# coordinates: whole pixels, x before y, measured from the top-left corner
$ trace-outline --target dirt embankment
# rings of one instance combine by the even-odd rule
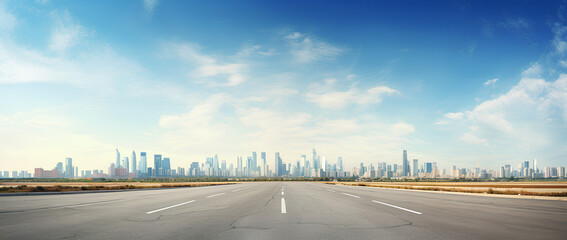
[[[459,192],[468,193],[494,194],[520,195],[537,196],[567,197],[567,182],[519,182],[515,183],[505,182],[497,182],[493,183],[487,182],[476,182],[466,183],[456,182],[452,183],[448,182],[417,182],[413,183],[401,182],[328,182],[328,184],[340,185],[363,186],[400,189],[421,190],[434,191]]]
[[[65,183],[56,182],[0,182],[0,193],[23,192],[53,192],[76,191],[110,190],[137,189],[160,188],[190,187],[209,186],[215,185],[236,184],[232,182],[197,182],[175,183],[153,183],[131,182],[63,182]]]

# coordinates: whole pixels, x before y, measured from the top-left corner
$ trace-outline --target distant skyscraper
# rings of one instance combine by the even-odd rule
[[[154,175],[155,176],[160,176],[160,171],[162,171],[162,165],[161,167],[162,160],[162,156],[158,154],[154,154],[154,167],[153,171],[155,172]]]
[[[75,175],[73,174],[74,170],[72,162],[72,158],[66,158],[65,160],[66,166],[65,177],[70,178],[71,178]]]
[[[124,159],[122,167],[126,169],[126,173],[127,175],[130,171],[129,172],[130,168],[129,159],[128,157],[124,157]]]
[[[419,162],[416,158],[415,160],[414,158],[413,163],[411,170],[411,175],[415,177],[417,177],[419,170]]]
[[[213,167],[215,170],[219,169],[219,163],[218,156],[216,153],[213,158]]]
[[[162,166],[161,166],[164,171],[171,170],[170,158],[163,158],[162,162]]]
[[[277,153],[276,151],[275,156],[275,167],[274,174],[277,178],[278,177],[282,175],[282,160],[278,151]]]
[[[247,174],[251,174],[250,173],[252,170],[252,158],[253,157],[249,156],[247,158],[246,166],[247,170]]]
[[[192,176],[199,176],[200,174],[199,162],[192,162],[191,164],[190,171],[189,175]]]
[[[327,161],[325,156],[322,157],[321,168],[322,168],[324,172],[327,172],[328,171],[327,166]]]
[[[433,170],[433,164],[430,162],[426,162],[425,165],[425,172],[427,173],[431,173]]]
[[[317,170],[319,167],[317,163],[317,156],[315,148],[313,148],[312,151],[312,168]]]
[[[342,157],[339,156],[337,159],[337,171],[343,171],[343,162]]]
[[[227,167],[226,160],[222,160],[221,163],[221,169],[223,170],[227,170]]]
[[[120,154],[118,149],[116,149],[116,166],[114,167],[119,168],[120,166],[120,160],[121,162]]]
[[[147,173],[147,159],[146,152],[141,152],[140,155],[140,162],[139,167],[141,172],[143,173]]]
[[[211,157],[207,157],[205,162],[205,166],[209,168],[212,168],[213,166],[213,158]]]
[[[407,150],[403,150],[403,167],[402,172],[403,176],[408,176],[410,172],[409,160],[407,158]]]
[[[267,164],[266,157],[266,152],[261,152],[261,155],[262,165],[266,165]]]
[[[251,165],[252,163],[251,170],[252,171],[257,171],[257,156],[256,152],[253,152],[252,154],[252,158]]]
[[[65,176],[64,173],[63,168],[63,164],[62,162],[58,162],[55,168],[58,172],[58,177],[60,177],[60,178]]]
[[[132,158],[131,156],[132,161],[131,165],[132,167],[131,169],[133,173],[137,174],[137,164],[135,151],[132,152]]]
[[[237,157],[237,170],[239,171],[243,171],[243,162],[242,157],[238,156],[240,157]]]

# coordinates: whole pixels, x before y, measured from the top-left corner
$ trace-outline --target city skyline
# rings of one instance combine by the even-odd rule
[[[370,2],[363,4],[346,4],[340,1],[286,2],[251,1],[214,3],[206,1],[107,1],[85,2],[55,1],[1,1],[0,9],[0,169],[33,169],[39,166],[49,168],[68,157],[84,169],[96,169],[114,159],[114,163],[141,161],[129,153],[134,150],[161,154],[171,160],[188,162],[203,161],[213,152],[231,162],[241,155],[245,163],[250,150],[259,149],[272,154],[267,156],[268,164],[274,164],[273,154],[279,152],[286,162],[294,161],[313,148],[325,153],[327,162],[343,157],[345,166],[355,166],[361,162],[400,162],[400,149],[411,149],[410,157],[402,163],[405,172],[411,170],[413,158],[449,167],[455,165],[473,169],[478,165],[493,169],[509,164],[538,159],[540,166],[563,166],[567,159],[567,28],[564,3],[557,1],[509,3],[483,1],[467,2]],[[121,157],[115,157],[114,148],[124,149]],[[151,154],[146,160],[148,167],[155,164]]]
[[[522,178],[536,179],[541,178],[567,178],[565,166],[545,166],[539,165],[537,159],[520,162],[518,166],[514,167],[510,164],[506,164],[496,169],[492,169],[477,165],[474,169],[453,165],[449,169],[434,162],[423,161],[419,165],[419,159],[414,158],[410,164],[407,150],[403,149],[401,162],[393,163],[376,161],[372,162],[361,162],[358,166],[344,166],[342,156],[337,157],[335,161],[329,159],[324,155],[319,155],[314,147],[310,153],[310,160],[305,153],[299,159],[287,161],[281,157],[280,152],[274,152],[274,163],[270,165],[265,152],[260,152],[260,159],[256,151],[245,157],[247,162],[243,162],[243,156],[236,157],[236,162],[228,162],[215,154],[211,157],[207,157],[203,162],[194,161],[189,164],[185,162],[172,167],[171,159],[161,154],[154,154],[154,165],[147,166],[147,152],[140,152],[140,162],[134,161],[138,157],[133,150],[130,160],[126,157],[120,158],[120,152],[116,148],[116,163],[111,162],[107,169],[93,169],[89,170],[81,169],[73,162],[72,158],[65,158],[65,170],[63,170],[63,163],[59,162],[52,170],[35,167],[33,174],[25,170],[7,171],[0,169],[0,178],[73,178],[114,178],[118,179],[133,178],[192,177],[252,178],[325,178],[338,179],[342,178],[369,179],[385,178],[390,179],[419,178],[440,179],[463,178],[473,179]]]

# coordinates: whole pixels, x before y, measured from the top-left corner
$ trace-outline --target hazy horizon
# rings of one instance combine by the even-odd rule
[[[331,162],[341,155],[345,166],[378,162],[401,163],[403,149],[408,150],[408,158],[437,163],[441,168],[485,166],[491,168],[537,159],[540,166],[565,166],[567,154],[567,25],[564,1],[499,2],[483,1],[462,2],[444,1],[347,2],[335,1],[147,1],[0,1],[0,170],[31,170],[36,167],[50,169],[69,156],[80,169],[106,169],[115,159],[116,147],[126,157],[133,151],[170,157],[172,166],[185,166],[217,154],[221,160],[234,164],[237,156],[247,157],[254,151],[268,153],[268,163],[273,164],[274,152],[280,152],[285,163],[293,163],[313,148]]]

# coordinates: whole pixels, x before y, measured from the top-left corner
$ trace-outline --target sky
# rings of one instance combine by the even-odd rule
[[[80,169],[106,169],[114,160],[116,147],[126,157],[133,151],[169,156],[174,167],[185,167],[215,154],[229,163],[235,163],[237,156],[250,156],[252,151],[268,152],[268,163],[273,164],[274,152],[280,152],[284,162],[293,163],[313,148],[332,163],[340,155],[346,167],[381,162],[402,163],[402,149],[407,149],[409,158],[438,164],[441,168],[478,166],[492,168],[537,158],[539,166],[567,166],[567,3],[558,1],[226,1],[49,1],[2,1],[0,5],[0,170],[32,170],[36,167],[50,169],[69,156]]]

